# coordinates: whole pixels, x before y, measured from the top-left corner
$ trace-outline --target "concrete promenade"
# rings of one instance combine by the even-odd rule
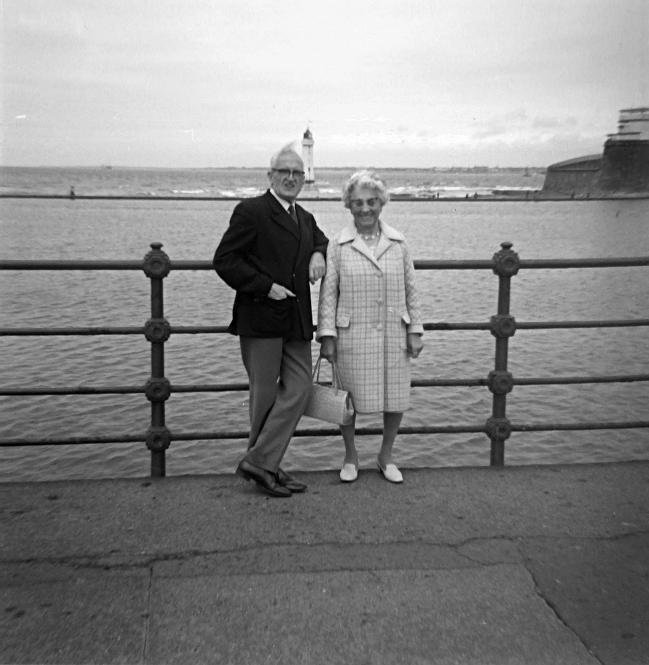
[[[405,484],[392,486],[371,469],[363,469],[356,484],[342,485],[334,471],[294,474],[309,484],[309,492],[286,499],[270,499],[234,475],[147,479],[1,484],[0,555],[2,559],[0,663],[132,664],[423,665],[639,665],[649,662],[649,461],[615,464],[489,468],[404,469]]]

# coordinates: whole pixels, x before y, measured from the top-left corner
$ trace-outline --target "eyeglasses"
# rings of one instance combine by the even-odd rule
[[[278,173],[281,177],[296,178],[301,178],[305,176],[305,172],[303,170],[281,169],[272,169],[273,172]]]
[[[373,197],[368,199],[352,199],[350,202],[351,207],[356,208],[362,208],[364,204],[371,208],[378,204],[380,205],[380,199],[377,197]]]

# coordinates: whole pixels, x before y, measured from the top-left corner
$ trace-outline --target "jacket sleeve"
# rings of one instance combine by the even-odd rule
[[[268,294],[273,282],[270,276],[263,272],[255,259],[254,249],[257,241],[257,225],[254,217],[240,202],[234,209],[228,228],[225,232],[215,252],[213,260],[213,266],[218,275],[232,288],[238,291],[255,296],[264,296]]]
[[[403,253],[405,293],[406,297],[406,305],[410,319],[410,323],[407,329],[408,333],[424,333],[421,309],[418,292],[416,285],[416,273],[412,259],[407,245],[404,241],[402,245]]]
[[[326,258],[327,253],[328,243],[328,239],[326,236],[318,226],[313,216],[311,216],[312,229],[314,242],[314,245],[312,253],[319,252],[323,254]]]
[[[330,336],[337,337],[336,322],[336,314],[338,302],[339,290],[339,275],[340,245],[332,243],[333,247],[327,254],[326,259],[326,271],[321,283],[319,298],[318,313],[318,322],[316,334],[316,341],[325,336]]]

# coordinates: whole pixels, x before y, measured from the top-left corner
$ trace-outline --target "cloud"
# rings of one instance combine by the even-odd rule
[[[578,121],[576,117],[572,116],[560,117],[541,116],[534,118],[532,123],[532,127],[542,129],[560,129],[562,128],[574,130],[578,125]]]
[[[198,159],[204,163],[252,165],[310,125],[315,133],[317,153],[334,165],[354,153],[360,160],[435,163],[452,161],[511,164],[529,161],[523,151],[557,141],[557,150],[578,151],[589,141],[596,152],[606,133],[614,130],[619,107],[649,104],[646,71],[649,66],[649,4],[644,0],[541,0],[534,2],[456,0],[444,3],[427,0],[331,0],[327,3],[203,0],[181,3],[176,0],[115,0],[105,3],[82,0],[12,0],[4,5],[5,62],[3,73],[3,105],[7,119],[27,114],[30,122],[12,122],[6,131],[5,159],[8,163],[43,162],[67,157],[74,163],[119,163],[172,166]],[[66,152],[55,149],[65,136]],[[189,141],[188,127],[194,129],[194,142]]]

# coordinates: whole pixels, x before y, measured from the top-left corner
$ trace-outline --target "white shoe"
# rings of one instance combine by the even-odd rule
[[[358,478],[358,473],[356,465],[349,463],[345,463],[342,468],[340,472],[340,480],[343,482],[353,482]]]
[[[381,473],[386,480],[393,483],[403,483],[403,477],[396,464],[390,463],[383,467],[377,458],[377,465]]]

